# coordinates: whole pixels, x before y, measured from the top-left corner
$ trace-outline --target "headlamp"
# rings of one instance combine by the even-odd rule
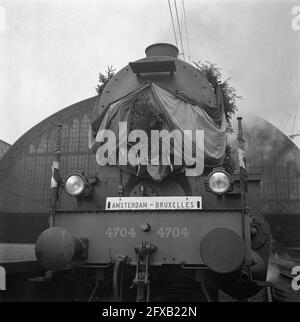
[[[229,174],[224,170],[222,169],[215,169],[208,177],[207,181],[209,190],[214,193],[220,195],[226,193],[229,189],[231,185]]]
[[[86,185],[86,181],[83,175],[77,173],[73,173],[67,177],[65,184],[65,189],[68,194],[72,196],[78,196],[83,193],[84,189]]]

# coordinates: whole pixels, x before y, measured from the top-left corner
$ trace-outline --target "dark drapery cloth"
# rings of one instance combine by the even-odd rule
[[[192,142],[194,147],[204,154],[205,165],[218,166],[222,164],[225,152],[226,142],[226,123],[221,90],[219,89],[217,95],[217,102],[218,108],[214,111],[218,110],[220,115],[215,114],[213,119],[206,111],[206,108],[195,103],[187,98],[181,93],[175,92],[158,83],[152,83],[143,86],[125,97],[109,105],[98,120],[97,132],[91,125],[89,136],[89,146],[96,154],[96,159],[99,164],[101,156],[97,154],[97,150],[104,143],[103,130],[108,129],[113,131],[117,139],[116,148],[110,151],[118,156],[119,148],[118,144],[119,132],[119,122],[129,122],[132,104],[141,95],[148,95],[153,105],[164,117],[165,122],[163,129],[170,131],[177,129],[182,133],[186,130],[204,130],[204,146],[196,145],[195,141]],[[178,154],[182,155],[181,146],[175,142],[172,151],[174,155]],[[127,169],[139,174],[143,173],[140,168],[138,169],[128,166]],[[154,169],[149,167],[149,172],[153,178]],[[173,172],[172,164],[167,172]]]

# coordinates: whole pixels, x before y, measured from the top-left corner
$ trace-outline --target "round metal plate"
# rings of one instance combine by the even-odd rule
[[[245,248],[243,242],[241,238],[237,233],[230,229],[226,228],[216,228],[206,234],[202,241],[200,245],[200,254],[205,264],[212,270],[219,273],[227,273],[232,272],[240,267],[244,259],[245,253]]]
[[[35,250],[37,259],[42,266],[48,269],[55,270],[59,270],[63,268],[68,264],[69,264],[73,257],[75,252],[75,247],[74,238],[64,229],[60,227],[52,227],[42,232],[37,241]]]

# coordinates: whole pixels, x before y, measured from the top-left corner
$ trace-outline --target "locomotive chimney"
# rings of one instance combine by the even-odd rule
[[[167,43],[155,43],[157,44],[153,44],[147,47],[145,50],[146,57],[159,56],[164,56],[173,57],[177,58],[178,56],[179,51],[177,47],[171,44]]]

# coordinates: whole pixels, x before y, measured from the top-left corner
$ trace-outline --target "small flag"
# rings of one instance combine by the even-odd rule
[[[55,211],[56,207],[56,204],[59,197],[59,188],[62,182],[62,180],[59,171],[59,162],[54,160],[51,168],[52,172],[51,181],[51,207],[52,211]]]
[[[239,148],[238,148],[239,164],[239,166],[245,170],[246,172],[245,157],[245,151],[243,149]]]
[[[248,192],[248,184],[247,186],[248,176],[246,167],[245,152],[243,149],[239,148],[238,149],[239,162],[240,172],[240,176],[241,184],[243,185],[245,193],[246,192]]]
[[[52,168],[51,184],[51,188],[57,188],[61,183],[62,182],[59,171],[59,162],[55,161],[53,161]]]
[[[243,132],[241,120],[243,119],[240,116],[238,119],[238,155],[240,174],[240,180],[241,184],[242,192],[248,192],[248,177],[246,165],[245,150],[245,142],[243,138]]]

